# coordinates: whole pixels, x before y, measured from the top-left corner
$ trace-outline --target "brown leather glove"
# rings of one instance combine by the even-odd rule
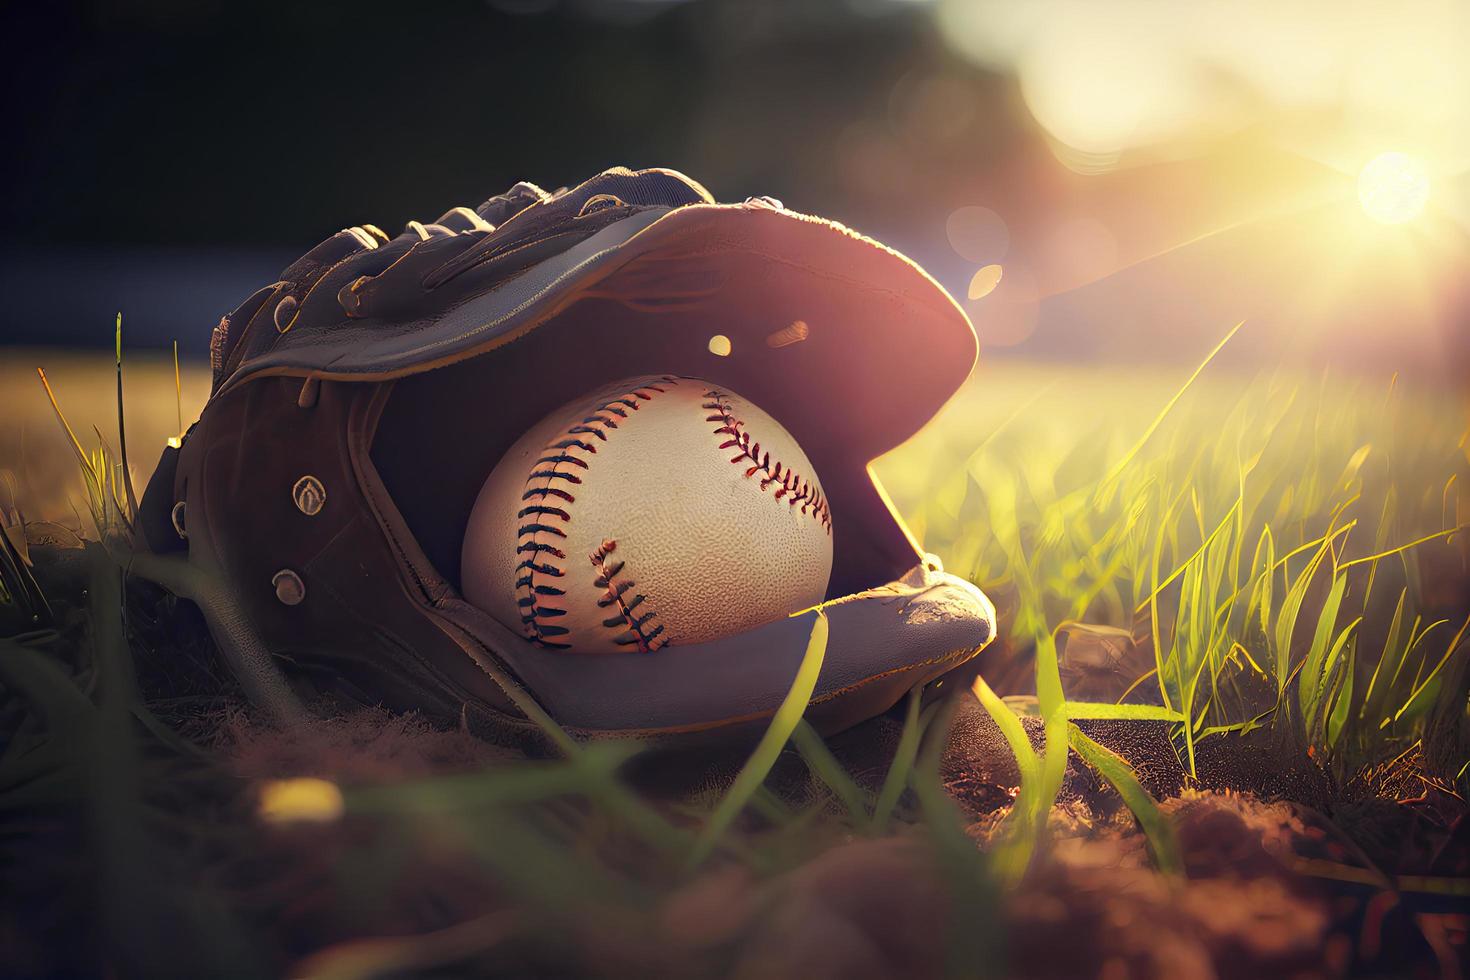
[[[178,552],[229,591],[239,613],[214,627],[258,639],[296,686],[468,721],[500,736],[530,730],[540,710],[574,733],[656,736],[754,731],[779,705],[795,676],[813,620],[810,613],[708,643],[602,656],[538,648],[464,601],[459,592],[460,550],[475,494],[504,451],[529,427],[567,399],[619,377],[662,372],[704,378],[735,388],[770,412],[796,437],[823,478],[835,526],[830,643],[808,716],[821,730],[837,730],[884,710],[916,684],[942,675],[971,657],[994,636],[994,610],[982,594],[920,553],[869,474],[867,462],[911,436],[961,384],[976,361],[975,333],[962,312],[936,283],[904,257],[833,222],[789,212],[769,197],[719,206],[699,184],[673,171],[613,169],[555,195],[523,182],[474,209],[458,208],[390,239],[371,224],[346,230],[317,246],[220,322],[212,339],[213,394],[179,450],[167,450],[143,500],[141,524],[154,553]],[[728,357],[710,352],[716,333],[731,340]]]

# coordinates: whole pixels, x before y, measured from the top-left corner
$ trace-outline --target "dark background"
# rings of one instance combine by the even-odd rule
[[[915,64],[970,75],[983,117],[943,148],[975,169],[995,155],[994,131],[1010,132],[1003,87],[947,54],[919,4],[875,3],[869,15],[848,3],[517,3],[351,4],[135,0],[118,3],[9,4],[4,31],[18,47],[5,86],[15,103],[4,224],[32,244],[273,245],[296,242],[377,211],[385,223],[436,214],[450,202],[479,200],[521,178],[552,186],[578,181],[608,165],[668,165],[698,175],[725,199],[780,189],[813,211],[842,212],[853,199],[833,163],[846,128],[885,111],[893,88]],[[912,206],[928,174],[917,172],[910,187],[896,186],[849,218],[887,216]]]
[[[1313,266],[1321,227],[1295,218],[1267,220],[1264,203],[1283,187],[1352,186],[1321,165],[1238,139],[1099,174],[1080,174],[1058,163],[1009,74],[978,68],[945,45],[930,4],[900,0],[447,0],[431,3],[227,3],[222,0],[6,3],[0,29],[6,39],[4,199],[0,216],[0,345],[110,346],[113,311],[122,310],[131,347],[162,347],[177,338],[186,355],[202,353],[217,318],[317,241],[350,224],[373,222],[394,233],[409,219],[431,220],[454,204],[474,204],[524,178],[554,189],[614,165],[676,167],[704,183],[721,201],[770,194],[794,209],[831,216],[912,255],[963,301],[991,352],[1049,358],[1194,360],[1239,318],[1262,321],[1232,346],[1236,357],[1280,353],[1304,327],[1290,299],[1302,268]],[[1292,349],[1306,357],[1334,356],[1434,370],[1463,365],[1467,289],[1462,280],[1436,292],[1432,308],[1414,311],[1415,329],[1381,327],[1402,314],[1397,285],[1342,276],[1350,300],[1322,316],[1340,334]],[[1055,271],[1042,260],[1051,230],[1080,215],[1109,229],[1108,268],[1084,276]],[[985,206],[1005,219],[996,255],[956,255],[945,218],[963,206]],[[976,267],[1002,261],[1007,274],[995,296],[972,302],[963,297]],[[1242,183],[1238,175],[1270,172],[1272,188]],[[1458,260],[1470,254],[1461,228],[1449,234]]]
[[[308,246],[350,223],[374,222],[394,232],[409,218],[430,220],[454,204],[475,204],[524,178],[550,188],[577,182],[608,166],[670,166],[695,176],[725,201],[763,193],[861,227],[913,228],[944,219],[931,183],[947,158],[980,168],[1019,127],[1004,85],[946,53],[919,7],[900,3],[532,3],[305,3],[134,0],[108,3],[7,4],[1,30],[15,50],[5,64],[9,142],[1,230],[10,307],[3,324],[5,342],[108,344],[112,309],[124,306],[132,343],[157,344],[176,334],[187,349],[200,350],[214,319]],[[973,120],[899,178],[860,185],[835,162],[854,123],[886,126],[893,90],[918,62],[972,81],[978,102]]]

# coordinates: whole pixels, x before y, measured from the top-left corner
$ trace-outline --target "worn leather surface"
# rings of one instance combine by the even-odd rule
[[[216,387],[222,390],[266,373],[381,380],[419,374],[513,342],[585,299],[609,299],[629,315],[692,324],[701,350],[712,333],[732,335],[740,355],[778,373],[802,371],[812,381],[809,351],[820,351],[823,368],[847,396],[831,417],[857,454],[869,459],[908,437],[933,415],[969,373],[976,356],[975,334],[953,300],[921,269],[894,251],[831,221],[787,210],[764,198],[740,204],[714,204],[701,186],[671,171],[613,169],[553,198],[524,184],[471,210],[460,208],[427,225],[415,223],[391,240],[371,225],[345,230],[319,245],[225,318],[214,334]],[[798,320],[807,324],[812,338],[782,355],[771,353],[767,338]],[[801,404],[773,404],[746,384],[742,389],[784,422]],[[604,328],[615,330],[617,315],[608,315]]]
[[[568,726],[589,731],[653,733],[673,730],[690,731],[747,721],[765,721],[780,704],[797,673],[813,627],[814,612],[786,618],[720,639],[629,656],[546,652],[468,604],[450,599],[442,606],[479,635],[490,638],[503,659],[541,698],[550,712]],[[920,564],[904,579],[838,600],[824,607],[830,628],[827,652],[812,700],[814,724],[833,732],[893,704],[915,685],[942,675],[988,644],[995,632],[995,609],[975,585]]]

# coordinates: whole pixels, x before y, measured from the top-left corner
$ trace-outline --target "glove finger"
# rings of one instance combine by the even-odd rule
[[[489,224],[497,227],[516,214],[533,205],[543,203],[551,199],[552,195],[533,183],[523,181],[517,183],[508,190],[487,200],[474,210]]]
[[[298,286],[307,286],[328,269],[361,252],[374,250],[388,241],[385,235],[373,225],[344,229],[315,246],[285,269],[280,276],[280,280]]]
[[[276,282],[257,291],[216,326],[211,337],[211,359],[216,387],[241,360],[258,354],[272,345],[275,336],[291,328],[299,314],[302,304],[317,282],[332,269],[361,255],[374,253],[387,239],[381,230],[371,225],[347,228],[321,242],[284,269]]]
[[[489,222],[475,211],[467,207],[459,206],[449,210],[434,223],[455,232],[482,231],[494,231],[494,225]]]
[[[412,238],[408,246],[389,265],[380,266],[378,270],[343,281],[335,297],[349,318],[388,317],[411,312],[415,307],[422,307],[427,290],[426,277],[436,269],[477,244],[492,233],[488,228],[457,233],[441,222],[427,225],[412,221],[407,232],[393,243]]]
[[[427,284],[436,288],[474,269],[478,277],[492,282],[566,247],[565,240],[558,245],[557,238],[570,235],[583,238],[641,208],[712,202],[708,191],[683,176],[660,170],[633,172],[623,168],[611,168],[572,189],[549,195],[532,185],[520,184],[482,206],[478,212],[485,217],[489,206],[501,201],[532,202],[497,223],[494,233],[475,248],[464,250],[433,273]]]
[[[210,346],[210,356],[212,376],[212,391],[217,389],[224,379],[228,369],[237,359],[233,357],[239,346],[239,341],[246,332],[247,327],[277,290],[279,282],[260,288],[227,315],[223,316],[211,333]]]

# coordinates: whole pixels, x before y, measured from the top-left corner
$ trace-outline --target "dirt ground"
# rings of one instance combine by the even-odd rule
[[[1075,756],[1049,827],[1052,837],[1021,886],[989,910],[995,920],[966,926],[1004,949],[1007,975],[1060,977],[1461,976],[1466,965],[1467,901],[1384,887],[1374,879],[1407,874],[1448,878],[1470,875],[1470,846],[1459,801],[1436,795],[1384,806],[1310,805],[1224,785],[1189,790],[1162,728],[1140,731],[1134,723],[1092,723],[1091,736],[1134,759],[1180,835],[1186,875],[1176,880],[1154,871],[1145,840],[1127,809]],[[737,865],[716,866],[662,897],[643,943],[613,942],[595,926],[568,938],[588,972],[614,975],[839,978],[943,975],[957,907],[951,882],[918,822],[885,837],[836,837],[829,848],[785,873],[762,879]],[[495,762],[502,754],[460,733],[437,731],[421,722],[371,711],[325,723],[311,742],[279,740],[236,715],[223,732],[221,745],[236,772],[251,779],[320,772],[327,759],[343,781],[385,781]],[[991,848],[1015,792],[1016,772],[998,731],[977,704],[961,707],[942,766],[943,781],[965,811],[969,834],[981,850]],[[861,783],[877,791],[901,724],[887,715],[832,740],[833,751]],[[793,806],[808,803],[813,788],[798,757],[788,752],[769,782]],[[301,828],[264,834],[260,844],[307,861],[329,830]],[[720,769],[706,760],[676,792],[696,795]],[[1303,758],[1271,767],[1278,778],[1298,767],[1299,786],[1317,783],[1309,760]],[[1229,765],[1223,749],[1206,768],[1243,784],[1252,769]],[[297,922],[301,935],[332,935],[331,924]],[[374,934],[374,923],[360,921],[337,938]],[[302,966],[330,964],[338,953],[313,955]],[[666,759],[647,768],[665,770],[657,782],[670,793]],[[1262,745],[1239,746],[1241,755],[1260,755]],[[1403,847],[1413,838],[1433,842],[1429,847]]]

